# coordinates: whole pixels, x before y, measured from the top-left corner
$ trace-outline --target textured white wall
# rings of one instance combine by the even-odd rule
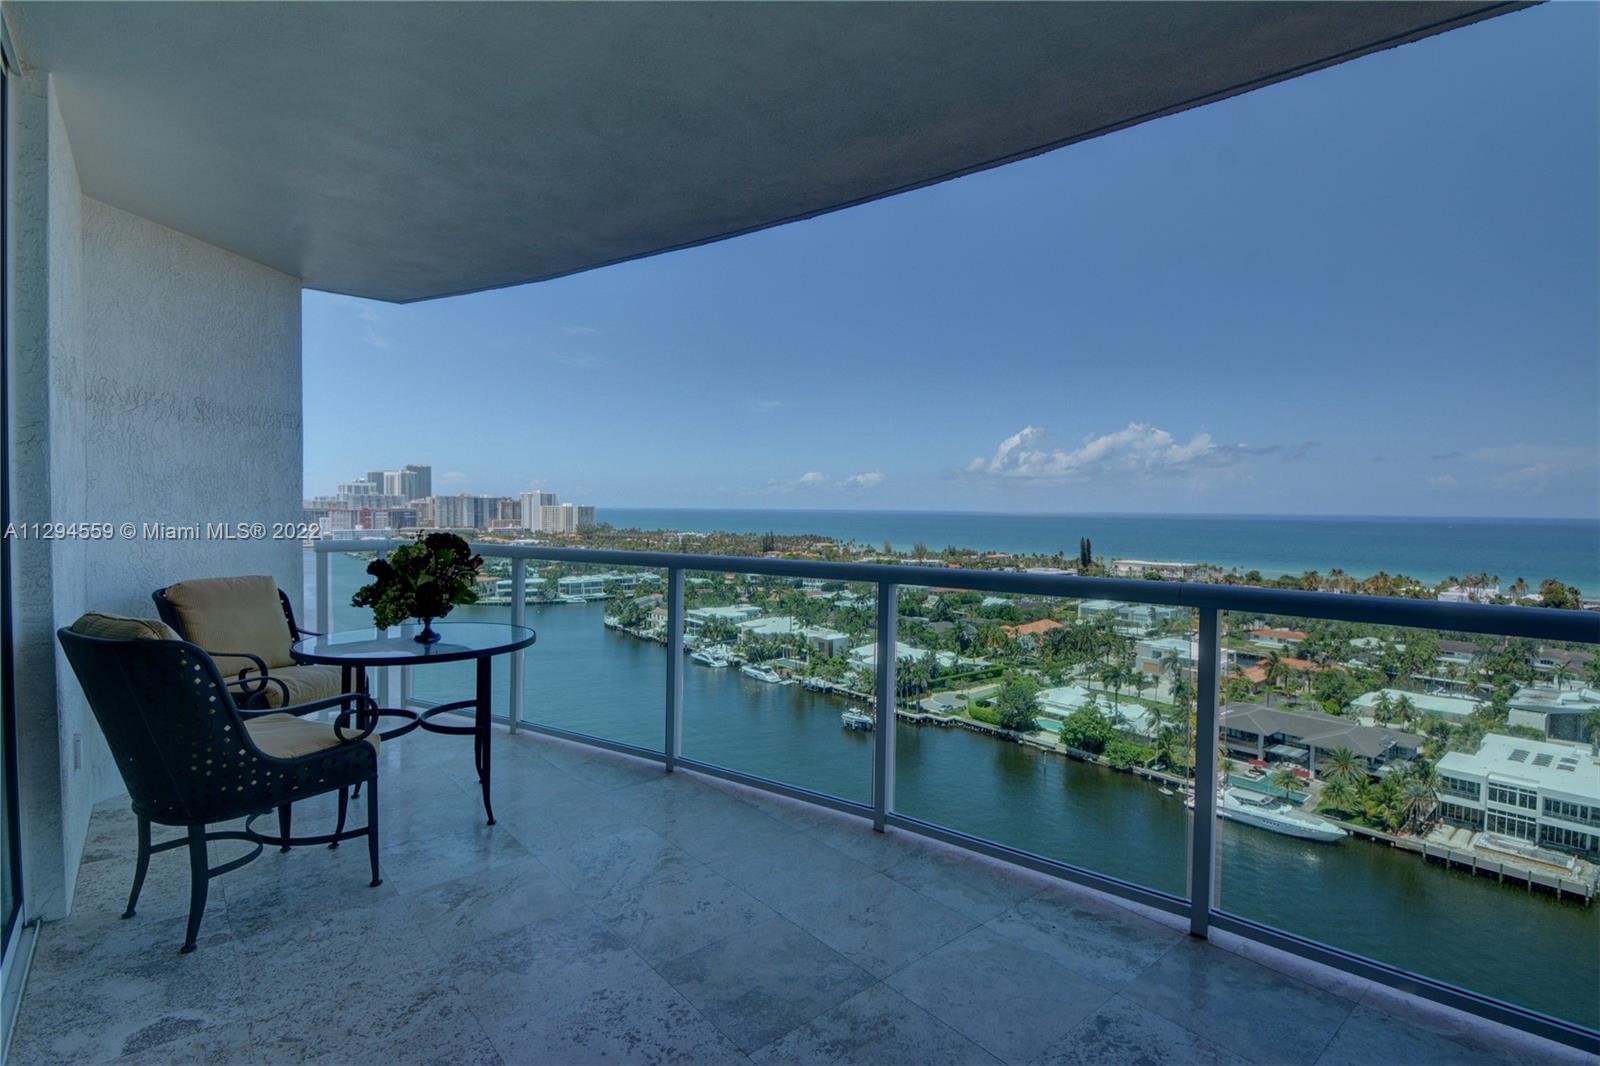
[[[301,506],[300,284],[297,280],[82,195],[66,129],[42,79],[18,79],[14,108],[13,237],[13,520],[32,521],[190,524],[295,521]],[[297,541],[114,540],[13,543],[16,590],[17,687],[30,913],[53,917],[67,911],[92,805],[123,790],[118,774],[69,667],[57,649],[53,631],[90,609],[153,617],[152,590],[183,578],[267,572],[293,593],[302,585],[302,554]]]

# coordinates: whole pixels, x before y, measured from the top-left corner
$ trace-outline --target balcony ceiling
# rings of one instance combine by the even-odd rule
[[[25,3],[5,7],[23,67],[52,71],[84,193],[333,291],[400,302],[542,280],[811,216],[1072,143],[1519,7],[1484,3],[765,5],[279,4]]]

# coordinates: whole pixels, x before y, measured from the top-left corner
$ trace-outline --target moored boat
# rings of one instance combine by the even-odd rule
[[[1253,794],[1241,789],[1228,788],[1222,791],[1218,811],[1221,817],[1278,833],[1312,841],[1331,843],[1341,840],[1348,835],[1345,830],[1322,819],[1296,810],[1275,797]]]
[[[841,713],[841,722],[846,729],[871,731],[874,727],[874,720],[872,716],[855,707],[852,707]]]
[[[725,668],[731,665],[726,657],[715,651],[707,649],[702,649],[691,652],[690,659],[695,663],[712,668]]]
[[[741,674],[752,679],[766,683],[779,683],[782,679],[778,673],[769,667],[757,664],[746,664],[740,667]]]

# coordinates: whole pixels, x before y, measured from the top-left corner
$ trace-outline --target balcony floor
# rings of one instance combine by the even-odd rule
[[[483,826],[467,738],[414,734],[383,747],[384,885],[369,889],[363,842],[265,853],[254,864],[214,880],[199,951],[180,956],[188,870],[182,850],[155,856],[136,919],[119,920],[134,861],[134,819],[121,802],[103,804],[93,819],[71,918],[44,928],[11,1050],[13,1062],[425,1062],[1322,1063],[1595,1062],[1588,1056],[1230,937],[1193,941],[1178,920],[903,833],[874,834],[862,820],[620,756],[537,736],[500,734],[495,751],[496,828]],[[312,833],[332,820],[329,802],[297,807],[296,828]],[[214,864],[243,845],[214,845]]]

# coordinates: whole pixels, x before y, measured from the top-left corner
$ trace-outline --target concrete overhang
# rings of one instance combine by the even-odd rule
[[[1521,4],[1447,3],[638,4],[230,3],[6,3],[5,14],[22,68],[52,74],[85,194],[290,274],[314,288],[401,302],[541,280],[727,237],[867,201],[1073,143],[1512,10]]]

